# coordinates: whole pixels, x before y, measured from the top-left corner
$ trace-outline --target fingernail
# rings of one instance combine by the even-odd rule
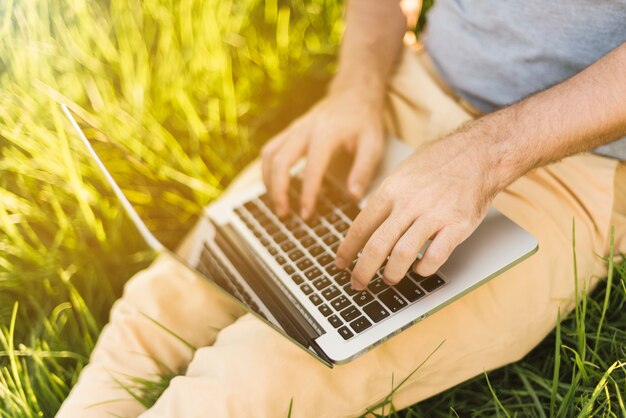
[[[363,288],[362,284],[354,279],[351,279],[351,286],[354,290],[358,290],[359,291],[363,290]]]
[[[344,258],[337,256],[335,262],[336,266],[340,269],[344,269],[346,268],[348,264]]]
[[[302,207],[300,212],[300,216],[304,219],[308,219],[310,210],[306,207]]]

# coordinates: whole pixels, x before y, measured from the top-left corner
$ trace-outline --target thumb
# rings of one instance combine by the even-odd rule
[[[358,142],[354,161],[348,177],[347,186],[349,192],[353,198],[358,199],[362,198],[376,171],[381,158],[384,145],[383,135],[381,131],[375,129],[364,132]]]

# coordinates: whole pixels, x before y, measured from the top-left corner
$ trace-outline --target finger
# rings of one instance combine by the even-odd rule
[[[392,212],[388,218],[377,228],[365,245],[356,265],[352,273],[352,286],[354,289],[361,290],[365,288],[387,257],[396,243],[402,236],[410,226],[412,219],[406,213],[398,212]]]
[[[378,167],[384,146],[382,135],[382,131],[375,128],[363,134],[357,146],[355,158],[347,181],[347,188],[352,197],[358,200],[362,198],[367,186],[368,186]]]
[[[468,228],[464,228],[457,226],[448,226],[440,230],[434,238],[421,259],[414,264],[413,269],[417,274],[426,277],[436,273],[436,272],[447,260],[454,249],[470,235],[472,230]]]
[[[386,283],[392,285],[399,283],[416,260],[421,249],[429,238],[437,231],[439,226],[428,220],[423,217],[417,219],[397,242],[393,248],[383,273],[383,278]]]
[[[262,171],[263,181],[267,190],[269,196],[271,192],[272,163],[274,156],[288,135],[288,129],[287,129],[271,140],[264,146],[261,153],[262,159]]]
[[[336,257],[336,264],[338,268],[343,269],[347,268],[364,246],[374,232],[385,220],[391,212],[391,205],[389,201],[384,199],[378,199],[373,197],[356,217],[349,229],[345,238],[337,250]]]
[[[287,215],[289,208],[288,190],[290,181],[290,169],[305,151],[307,144],[306,138],[292,133],[289,137],[284,140],[281,147],[274,156],[271,162],[272,166],[270,195],[278,216],[283,217]]]
[[[309,147],[302,185],[301,208],[301,214],[302,218],[307,219],[313,214],[317,198],[326,169],[335,150],[336,144],[326,140],[320,140],[312,139],[309,144]]]

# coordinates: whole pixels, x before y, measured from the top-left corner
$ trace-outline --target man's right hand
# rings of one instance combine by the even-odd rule
[[[286,129],[267,143],[262,150],[263,170],[263,179],[276,212],[281,217],[286,216],[289,210],[288,190],[290,179],[290,169],[302,156],[306,156],[306,164],[303,175],[302,197],[300,211],[301,216],[306,219],[313,214],[318,193],[326,170],[334,152],[341,147],[354,154],[354,161],[347,180],[346,188],[354,199],[362,198],[378,166],[384,146],[384,137],[381,117],[382,107],[382,95],[369,95],[362,92],[368,87],[359,88],[355,86],[331,92],[306,114],[295,121]]]

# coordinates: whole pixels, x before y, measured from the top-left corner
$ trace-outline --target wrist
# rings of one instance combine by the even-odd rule
[[[382,77],[367,71],[351,71],[351,69],[345,69],[339,71],[335,76],[331,82],[328,91],[328,95],[341,94],[346,92],[350,92],[360,96],[361,100],[382,106],[386,90],[386,84]]]
[[[487,194],[494,196],[520,177],[533,168],[533,164],[528,161],[529,154],[520,148],[518,139],[512,129],[506,129],[510,124],[501,124],[497,112],[471,122],[463,126],[457,133],[453,134],[454,140],[460,152],[466,152],[479,177]]]

